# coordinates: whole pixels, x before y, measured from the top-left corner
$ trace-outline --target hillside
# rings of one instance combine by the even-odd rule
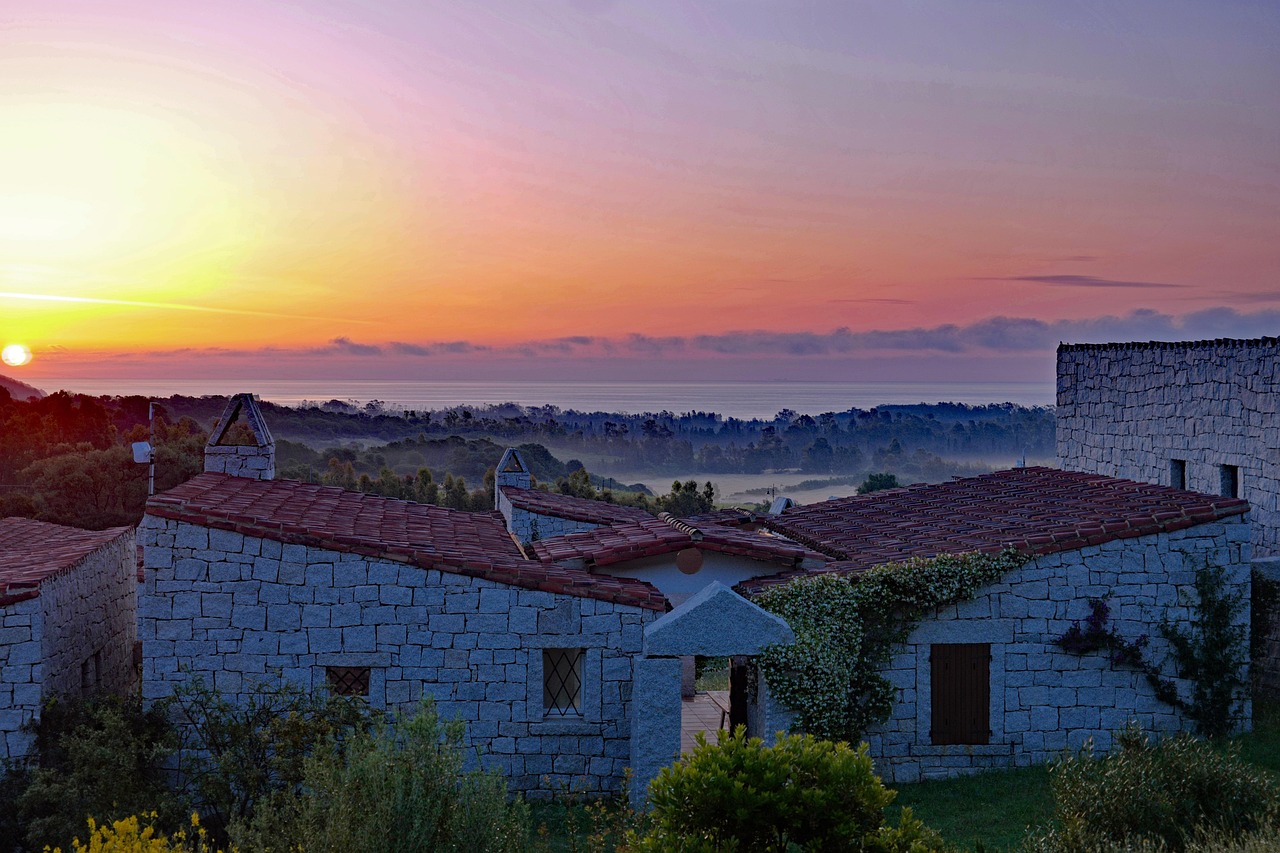
[[[12,398],[18,400],[27,400],[33,398],[41,398],[45,396],[45,392],[39,389],[22,382],[0,374],[0,389],[7,391]]]

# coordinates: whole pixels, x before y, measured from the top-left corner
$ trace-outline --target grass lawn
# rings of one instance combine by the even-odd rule
[[[946,841],[963,849],[975,849],[975,841],[981,841],[988,851],[1015,849],[1022,840],[1028,828],[1048,823],[1052,816],[1053,805],[1047,768],[1041,766],[988,772],[959,778],[927,781],[897,786],[898,796],[889,812],[890,821],[897,822],[899,807],[907,806],[927,825],[940,832]]]
[[[988,851],[1015,850],[1029,828],[1047,825],[1053,817],[1053,803],[1047,766],[988,772],[960,778],[922,782],[897,786],[898,796],[890,812],[891,820],[897,820],[898,807],[909,806],[915,815],[942,834],[948,842],[964,849],[974,850],[979,840]],[[1225,748],[1237,748],[1242,759],[1263,769],[1280,781],[1280,705],[1258,704],[1255,708],[1255,731],[1230,739]]]

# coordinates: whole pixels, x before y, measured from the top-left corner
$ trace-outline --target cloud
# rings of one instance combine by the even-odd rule
[[[437,358],[456,366],[515,361],[580,362],[619,360],[643,363],[706,361],[756,363],[753,358],[776,363],[788,360],[863,357],[898,359],[911,356],[989,357],[1007,355],[1049,356],[1059,342],[1094,343],[1161,340],[1168,341],[1226,338],[1254,338],[1280,334],[1280,309],[1266,308],[1248,312],[1226,307],[1214,307],[1180,316],[1143,308],[1124,314],[1054,321],[1023,317],[996,316],[965,324],[855,331],[845,326],[828,331],[797,331],[741,330],[690,336],[652,336],[637,333],[615,338],[590,335],[576,335],[498,345],[467,341],[366,343],[339,336],[318,347],[292,349],[272,346],[249,350],[183,348],[146,354],[148,358],[196,359],[300,365],[322,363],[331,365],[379,357],[378,366],[406,370],[422,358]],[[90,353],[63,351],[58,354],[66,361],[136,360],[138,353]]]
[[[1083,275],[1063,274],[1047,275],[1012,276],[982,279],[977,280],[1022,282],[1060,287],[1117,288],[1140,289],[1178,289],[1187,287],[1187,285],[1159,282],[1115,280]]]
[[[384,351],[382,347],[375,345],[356,343],[346,337],[337,337],[329,341],[326,346],[312,350],[318,354],[331,353],[338,353],[359,356],[375,356],[382,355]]]

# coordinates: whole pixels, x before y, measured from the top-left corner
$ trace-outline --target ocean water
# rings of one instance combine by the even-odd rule
[[[1030,406],[1053,405],[1055,393],[1052,384],[1035,382],[768,382],[746,381],[526,381],[516,382],[482,381],[220,380],[112,380],[67,378],[56,383],[43,383],[47,391],[61,389],[93,395],[198,396],[251,391],[264,400],[286,405],[337,399],[361,404],[377,399],[388,408],[417,410],[508,403],[530,406],[552,405],[564,410],[623,412],[628,413],[710,411],[737,418],[770,418],[785,408],[810,415],[880,405],[948,402],[978,404],[1007,402]]]

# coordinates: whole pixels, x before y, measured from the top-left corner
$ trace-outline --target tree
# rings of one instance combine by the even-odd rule
[[[682,483],[678,481],[673,482],[672,491],[667,495],[657,497],[657,509],[678,517],[694,515],[711,511],[714,507],[715,488],[712,482],[705,483],[703,491],[699,492],[696,481],[689,480]]]
[[[856,493],[860,495],[882,490],[900,488],[896,475],[888,473],[871,473],[858,488]]]

